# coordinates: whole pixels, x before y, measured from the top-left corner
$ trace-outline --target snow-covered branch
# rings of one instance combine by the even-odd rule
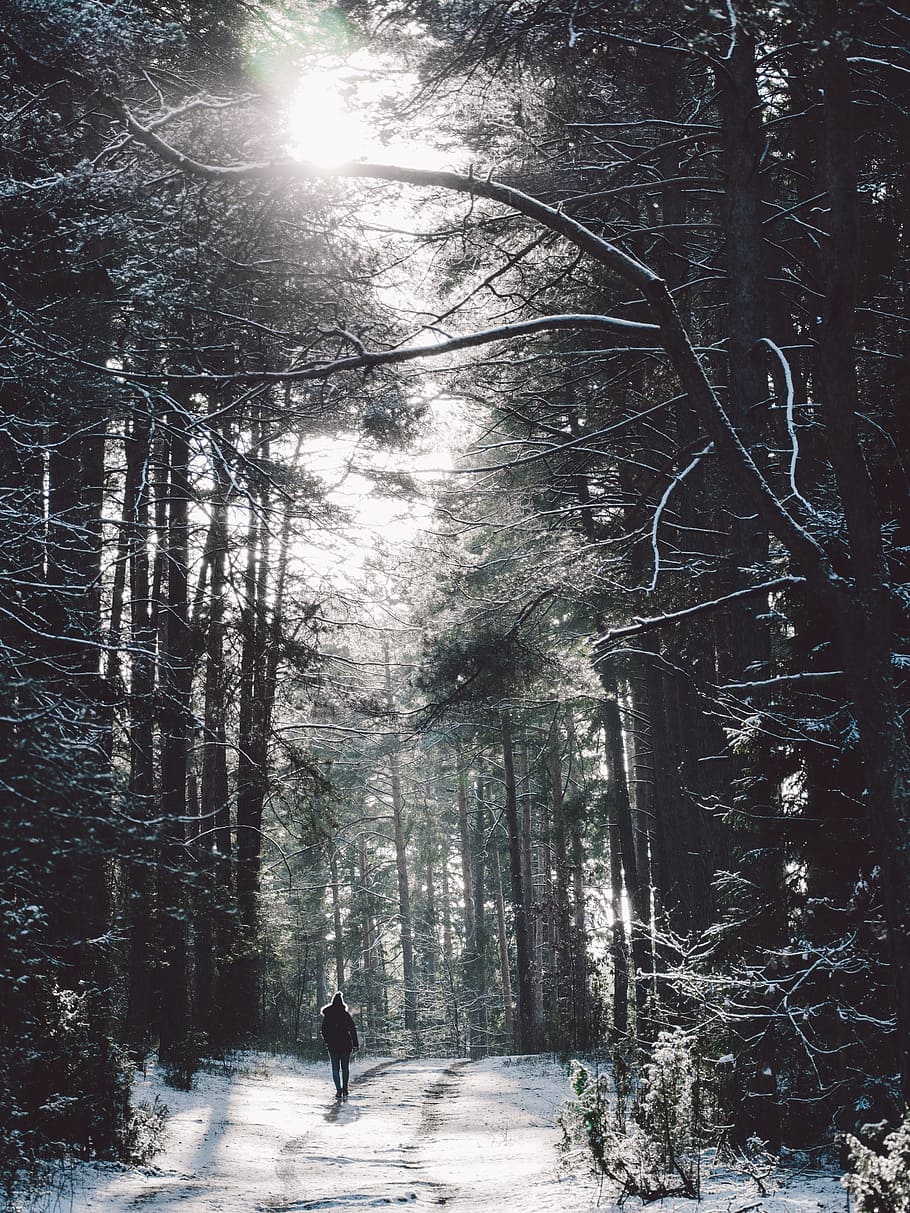
[[[67,353],[58,353],[56,357],[75,363],[84,368],[110,375],[127,382],[184,384],[201,387],[206,385],[286,383],[322,379],[348,371],[366,370],[444,355],[466,349],[488,345],[525,336],[558,331],[596,331],[614,339],[620,349],[648,350],[656,348],[659,334],[658,326],[593,314],[559,314],[496,327],[426,344],[405,346],[388,350],[368,351],[333,359],[317,360],[275,371],[256,371],[220,374],[209,372],[161,372],[154,374],[135,372],[120,368],[105,367]]]
[[[798,501],[810,514],[817,516],[817,512],[808,500],[799,492],[796,481],[796,473],[799,456],[799,440],[794,418],[795,396],[792,372],[789,362],[780,347],[768,337],[760,339],[759,344],[765,344],[772,352],[780,364],[784,378],[786,395],[785,403],[787,427],[791,443],[791,455],[789,469],[789,477],[792,497]]]
[[[498,202],[558,233],[608,267],[624,280],[641,290],[660,279],[649,267],[560,210],[516,188],[483,176],[364,161],[353,161],[333,166],[302,160],[287,159],[228,165],[209,165],[186,155],[157,135],[151,124],[142,124],[121,100],[108,96],[106,103],[109,110],[122,121],[136,140],[146,146],[163,160],[174,165],[190,175],[214,181],[231,182],[270,180],[304,181],[337,177],[386,181],[445,190]]]
[[[289,159],[215,166],[194,159],[165,142],[148,124],[142,124],[119,98],[106,97],[107,110],[123,122],[134,138],[162,159],[190,175],[219,182],[302,181],[324,178],[346,178],[380,180],[450,191],[497,202],[560,235],[642,294],[658,327],[660,341],[706,431],[768,527],[812,579],[822,594],[840,589],[841,583],[821,545],[788,511],[743,442],[712,385],[687,332],[666,282],[646,265],[556,207],[490,177],[363,161],[331,166]],[[368,362],[329,364],[331,368],[305,368],[296,378],[314,378]],[[390,351],[383,361],[395,362],[422,355]],[[509,335],[504,328],[492,333]],[[469,344],[484,344],[480,337]],[[440,348],[428,346],[427,353]]]
[[[652,578],[647,591],[652,593],[656,587],[660,570],[660,553],[658,539],[659,528],[662,515],[674,490],[698,465],[704,457],[714,449],[714,443],[711,442],[694,456],[690,463],[685,468],[672,478],[655,510],[652,521],[651,538],[651,544],[653,556],[653,569]]]
[[[788,587],[806,583],[802,576],[786,575],[718,597],[674,612],[670,612],[654,617],[636,617],[632,623],[619,628],[609,630],[600,640],[598,647],[617,639],[635,635],[673,625],[693,616],[721,609],[730,603],[758,596]],[[602,660],[604,655],[600,655],[597,660]]]
[[[726,691],[808,685],[844,677],[844,670],[830,670],[828,671],[803,671],[792,674],[778,675],[764,679],[729,682],[720,685],[719,690]]]

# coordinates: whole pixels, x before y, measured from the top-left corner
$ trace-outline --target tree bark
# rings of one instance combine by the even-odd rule
[[[559,1040],[556,1045],[562,1050],[575,1040],[577,1033],[573,1002],[575,953],[569,895],[569,867],[562,765],[561,740],[557,714],[551,720],[548,735],[548,761],[555,855],[555,966],[557,985],[556,1005]]]
[[[135,491],[125,518],[129,556],[130,679],[129,708],[129,773],[128,792],[133,814],[141,821],[148,821],[153,815],[154,779],[154,727],[153,722],[156,630],[151,600],[149,546],[151,427],[149,414],[137,412],[133,421],[126,456],[136,464]],[[153,920],[150,857],[141,853],[127,864],[129,952],[127,1005],[125,1029],[128,1042],[138,1056],[146,1056],[152,1024],[152,960]]]
[[[573,1018],[576,1038],[573,1044],[576,1049],[588,1049],[590,1042],[588,986],[588,954],[584,875],[585,849],[582,828],[582,805],[584,801],[582,759],[577,749],[573,711],[570,706],[566,712],[566,724],[571,794],[571,811],[568,816],[570,854],[573,992]]]
[[[448,971],[451,971],[454,957],[454,942],[451,891],[448,866],[449,862],[447,835],[443,835],[440,859],[440,876],[443,922],[443,958]]]
[[[515,1028],[512,1001],[512,990],[510,968],[510,961],[501,870],[498,850],[494,850],[495,887],[500,966],[503,1006],[504,1027],[509,1046],[513,1048],[515,1036]]]
[[[623,878],[621,848],[619,835],[618,814],[614,803],[609,811],[608,838],[610,869],[610,909],[611,913],[610,952],[612,971],[612,1004],[613,1046],[617,1047],[627,1041],[629,1030],[629,965],[623,903]]]
[[[866,768],[866,816],[881,874],[880,879],[895,983],[902,1098],[910,1104],[910,900],[910,755],[892,664],[898,610],[882,541],[882,527],[873,481],[866,462],[858,431],[858,385],[855,361],[856,304],[858,285],[857,167],[849,67],[836,21],[839,6],[832,4],[824,58],[824,159],[830,230],[825,303],[819,338],[819,375],[830,458],[844,512],[849,544],[852,589],[842,589],[835,620]]]
[[[464,911],[465,937],[465,951],[470,954],[475,948],[475,920],[473,878],[471,860],[471,845],[468,815],[468,801],[465,766],[463,753],[460,743],[456,741],[456,794]]]
[[[486,967],[487,934],[485,908],[486,809],[484,772],[481,764],[475,783],[474,814],[472,848],[473,856],[475,924],[473,953],[470,966],[473,1005],[470,1016],[471,1056],[482,1056],[488,1051],[486,998],[487,994]]]
[[[407,1031],[417,1032],[417,994],[415,976],[413,946],[413,932],[410,899],[409,877],[404,825],[404,810],[400,772],[399,740],[396,734],[391,739],[389,758],[399,909],[399,918],[404,990],[404,1026]],[[389,650],[387,645],[384,649],[384,671],[386,706],[390,719],[394,718],[394,704],[391,677],[391,667]]]
[[[425,872],[426,886],[426,940],[424,956],[425,983],[428,989],[432,989],[436,985],[438,953],[437,918],[433,842],[428,830]]]
[[[517,960],[518,994],[518,1048],[522,1053],[533,1052],[538,1046],[533,1010],[533,982],[532,973],[533,959],[531,953],[529,935],[528,901],[522,877],[521,836],[518,818],[516,787],[510,717],[504,710],[499,714],[505,788],[505,813],[508,831],[512,902]]]
[[[208,623],[205,641],[205,668],[203,692],[203,726],[198,851],[202,889],[197,908],[196,935],[195,996],[194,1014],[197,1023],[214,1041],[223,1038],[228,993],[225,981],[228,955],[231,949],[231,932],[227,911],[232,885],[230,810],[227,758],[227,707],[228,695],[224,650],[225,628],[225,588],[228,539],[227,523],[228,489],[218,471],[220,463],[217,445],[213,441],[212,452],[216,483],[206,549],[209,572]]]
[[[259,694],[264,644],[260,588],[263,571],[268,561],[268,550],[264,534],[265,501],[260,501],[251,487],[248,506],[249,513],[246,540],[246,557],[241,614],[242,644],[240,657],[236,779],[236,892],[238,916],[238,931],[231,977],[234,994],[232,1005],[233,1032],[241,1038],[250,1037],[257,1029],[260,978],[259,927],[259,893],[262,807],[265,793],[260,757],[263,743],[263,704]]]
[[[333,946],[335,965],[335,989],[342,992],[345,984],[344,947],[337,855],[333,853],[330,863],[333,934]]]
[[[606,694],[602,707],[614,811],[616,818],[616,838],[621,859],[624,884],[629,902],[631,922],[630,952],[632,957],[636,1014],[636,1033],[640,1039],[647,1039],[649,1034],[647,1015],[647,992],[650,976],[647,931],[648,909],[639,876],[635,848],[634,828],[626,772],[622,730],[617,687],[614,678],[603,668],[601,676]]]
[[[173,408],[169,417],[170,437],[166,550],[167,611],[164,625],[165,643],[162,666],[161,757],[161,813],[164,824],[158,886],[159,892],[161,951],[159,1029],[161,1060],[180,1062],[180,1051],[189,1029],[189,1015],[186,860],[187,785],[193,722],[191,704],[193,665],[188,613],[189,555],[189,417],[186,405]]]

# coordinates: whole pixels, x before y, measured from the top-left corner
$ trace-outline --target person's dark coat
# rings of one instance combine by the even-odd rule
[[[352,1017],[343,1003],[333,1002],[322,1009],[321,1035],[331,1054],[349,1054],[352,1050],[360,1048],[355,1025]]]

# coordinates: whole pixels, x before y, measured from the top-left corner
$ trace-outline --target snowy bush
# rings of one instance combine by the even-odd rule
[[[566,1108],[562,1121],[566,1145],[579,1139],[586,1147],[595,1171],[606,1176],[618,1185],[622,1196],[636,1196],[647,1202],[675,1194],[696,1198],[700,1189],[700,1153],[702,1142],[700,1086],[692,1043],[679,1029],[659,1033],[649,1062],[643,1069],[639,1092],[630,1110],[627,1105],[628,1096],[613,1083],[607,1074],[593,1072],[579,1061],[571,1062],[570,1079],[575,1096]]]
[[[201,1067],[202,1061],[209,1049],[209,1042],[205,1033],[200,1031],[191,1031],[171,1047],[167,1060],[163,1067],[165,1081],[177,1090],[191,1090],[194,1083],[195,1076]]]
[[[858,1138],[848,1135],[846,1139],[851,1169],[844,1177],[842,1181],[855,1200],[857,1213],[910,1213],[910,1114],[897,1129],[884,1138],[882,1154],[863,1144]]]
[[[610,1123],[609,1080],[606,1074],[592,1071],[575,1059],[570,1063],[570,1083],[576,1097],[562,1109],[560,1121],[564,1136],[563,1145],[564,1152],[568,1152],[574,1142],[579,1139],[589,1152],[596,1172],[609,1173],[606,1154],[614,1127]]]
[[[0,1182],[11,1208],[13,1192],[29,1192],[53,1182],[54,1169],[73,1157],[116,1157],[123,1153],[124,1133],[128,1126],[131,1068],[124,1051],[97,1029],[107,1005],[105,992],[84,985],[75,990],[61,985],[55,977],[33,978],[29,975],[20,981],[17,1000],[9,1000],[5,1022],[0,1023],[0,1164]]]
[[[166,1104],[156,1095],[152,1102],[144,1101],[131,1107],[123,1142],[123,1156],[134,1164],[145,1164],[161,1149],[169,1110]]]
[[[685,1184],[694,1184],[694,1174],[688,1164],[691,1155],[697,1150],[701,1133],[700,1088],[692,1045],[686,1034],[679,1029],[659,1033],[650,1062],[644,1069],[644,1087],[641,1101],[640,1118],[650,1134],[660,1145],[664,1167],[679,1173]]]

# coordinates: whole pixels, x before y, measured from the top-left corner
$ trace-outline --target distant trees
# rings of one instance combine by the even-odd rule
[[[594,627],[604,635],[596,656],[599,669],[624,671],[644,754],[653,744],[652,879],[672,930],[704,930],[732,910],[740,938],[770,956],[803,935],[812,893],[786,882],[800,854],[806,801],[790,793],[814,763],[805,754],[833,744],[826,699],[841,680],[866,774],[866,872],[880,863],[882,908],[888,920],[898,1026],[906,1020],[906,912],[892,858],[906,838],[905,742],[892,657],[903,646],[902,559],[887,537],[889,526],[901,527],[905,504],[877,493],[869,466],[891,467],[895,420],[876,389],[891,341],[856,349],[863,325],[880,336],[874,299],[905,279],[905,255],[860,274],[852,255],[864,202],[867,225],[891,221],[859,190],[857,135],[866,129],[861,96],[897,58],[868,63],[867,38],[899,55],[902,19],[883,7],[865,11],[862,26],[829,5],[792,22],[746,7],[720,29],[706,12],[684,29],[673,15],[648,34],[619,17],[613,25],[573,9],[569,42],[590,72],[583,112],[570,115],[573,146],[559,167],[582,163],[569,192],[556,172],[551,197],[586,219],[586,232],[510,191],[524,167],[505,186],[426,175],[421,180],[499,201],[561,234],[642,296],[662,331],[659,338],[685,395],[668,401],[665,374],[645,363],[630,374],[637,406],[627,404],[615,354],[579,354],[568,339],[560,352],[572,390],[532,387],[524,369],[517,390],[529,405],[507,410],[511,463],[557,471],[550,501],[612,557],[609,566],[597,552],[593,568],[632,589],[644,585],[653,596],[647,620],[619,628],[609,620],[627,609],[615,590],[587,597]],[[500,72],[507,55],[566,27],[564,9],[543,6],[528,20],[491,6]],[[607,76],[596,59],[633,46],[620,70],[633,102],[605,123],[597,108]],[[762,1073],[773,1060],[780,1020],[756,1007],[764,1031],[750,1030],[742,1062]],[[633,666],[613,647],[616,640],[665,634],[676,633]],[[679,856],[692,854],[706,875],[688,884],[678,877]],[[476,65],[493,49],[481,28],[465,44]],[[694,603],[683,587],[697,574],[702,610],[676,620],[675,611]],[[615,286],[594,280],[599,306],[615,310]],[[499,283],[496,293],[517,308],[523,291]],[[861,436],[857,418],[872,406],[877,428]],[[879,180],[877,152],[868,144],[864,173]],[[552,88],[559,95],[563,51],[553,59]],[[605,225],[612,237],[609,252],[595,242]],[[846,900],[860,872],[843,873]],[[664,272],[658,283],[635,257]],[[807,735],[799,701],[815,723]],[[734,743],[725,759],[722,724]],[[876,970],[881,957],[873,946],[867,961]],[[809,669],[797,663],[814,645]],[[823,651],[834,665],[815,666]],[[876,616],[874,642],[865,629]]]

